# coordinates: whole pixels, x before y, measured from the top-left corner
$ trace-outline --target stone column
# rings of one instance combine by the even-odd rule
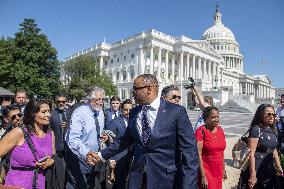
[[[103,56],[100,56],[99,64],[100,66],[100,70],[102,73],[103,69],[102,71],[103,67]]]
[[[161,53],[161,49],[159,46],[158,53],[158,63],[157,78],[159,82],[161,79],[161,55],[162,57]]]
[[[208,79],[211,84],[212,82],[212,78],[213,80],[212,74],[212,70],[211,66],[212,62],[211,60],[208,60],[208,74],[207,72],[208,76]],[[213,87],[213,86],[212,85],[212,87]]]
[[[206,64],[207,64],[205,57],[203,60],[203,69],[202,74],[203,72],[202,76],[203,74],[203,79],[206,80],[207,80],[206,76],[207,76],[206,70],[207,66]]]
[[[165,61],[166,61],[165,64],[165,81],[168,82],[169,80],[169,75],[168,77],[169,73],[168,71],[169,71],[168,54],[168,50],[166,48]]]
[[[135,56],[135,79],[139,74],[139,54],[138,54],[136,55]]]
[[[139,48],[139,68],[140,66],[139,70],[139,74],[144,74],[145,72],[145,67],[144,56],[143,47],[141,48]]]
[[[130,69],[128,68],[126,68],[127,78],[127,82],[130,82]]]
[[[191,75],[193,78],[194,79],[198,78],[196,76],[196,66],[195,61],[196,57],[197,56],[193,55],[192,60],[192,73]]]
[[[154,52],[154,48],[152,45],[150,48],[150,74],[153,74],[154,66],[154,54],[153,56]]]
[[[189,61],[190,55],[191,54],[187,53],[187,57],[186,62],[187,62],[186,69],[186,74],[185,79],[187,80],[189,77],[190,69],[190,65]]]
[[[172,82],[176,81],[175,80],[175,54],[173,50],[172,55]]]
[[[180,73],[179,71],[180,78],[179,76],[180,81],[183,80],[184,67],[183,64],[183,54],[184,54],[182,50],[180,53],[180,63],[179,67]]]
[[[116,82],[116,72],[112,72],[112,80],[115,85]]]
[[[202,75],[201,77],[201,58],[199,55],[198,64],[198,79],[201,79]]]

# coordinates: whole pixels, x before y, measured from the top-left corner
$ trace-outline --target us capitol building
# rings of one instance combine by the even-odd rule
[[[216,104],[223,105],[230,100],[239,103],[243,102],[250,103],[274,103],[275,95],[275,89],[271,84],[271,80],[265,75],[249,75],[244,72],[244,65],[243,56],[240,52],[240,45],[236,40],[232,31],[228,28],[224,26],[221,19],[222,15],[217,5],[214,17],[214,24],[202,34],[202,40],[195,40],[183,35],[179,37],[174,37],[153,29],[146,32],[142,32],[111,44],[103,42],[81,51],[65,59],[63,63],[80,55],[89,55],[95,57],[101,69],[107,73],[117,87],[119,96],[123,99],[131,98],[131,94],[134,78],[141,74],[147,73],[154,74],[158,79],[160,86],[160,91],[165,85],[176,84],[181,88],[182,100],[182,104],[187,107],[194,106],[194,99],[190,90],[185,90],[182,86],[189,83],[188,78],[192,77],[203,94],[212,96]],[[61,78],[68,84],[68,76],[63,74]]]

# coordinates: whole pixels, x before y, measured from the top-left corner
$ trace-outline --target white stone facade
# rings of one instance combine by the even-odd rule
[[[266,75],[250,76],[244,73],[243,66],[243,57],[239,51],[240,47],[232,32],[222,24],[220,11],[217,6],[214,18],[214,25],[204,32],[202,40],[194,40],[186,36],[174,37],[153,29],[146,32],[142,32],[112,44],[108,44],[103,42],[66,58],[65,61],[69,60],[83,54],[96,57],[97,61],[100,66],[101,70],[105,71],[112,79],[113,83],[118,87],[118,95],[123,99],[131,98],[132,87],[134,78],[141,74],[147,73],[154,74],[157,78],[160,84],[160,90],[165,86],[171,84],[176,84],[180,86],[187,84],[189,77],[193,77],[197,84],[204,94],[213,96],[222,106],[228,99],[233,99],[238,100],[245,99],[259,102],[275,99],[275,89],[271,86],[271,82]],[[182,99],[182,104],[186,106],[190,106],[194,105],[192,94],[181,87]]]

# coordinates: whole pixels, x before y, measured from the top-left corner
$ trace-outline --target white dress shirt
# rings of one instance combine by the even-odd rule
[[[147,112],[147,116],[151,130],[153,133],[154,126],[156,119],[159,107],[160,107],[160,97],[157,97],[150,105],[146,105],[149,106],[150,106]],[[142,135],[142,109],[138,114],[137,119],[137,128],[140,135],[141,137]],[[143,109],[144,106],[147,106],[145,105],[141,108]]]

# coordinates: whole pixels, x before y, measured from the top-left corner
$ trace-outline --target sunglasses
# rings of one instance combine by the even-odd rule
[[[66,101],[56,101],[59,103],[66,103]]]
[[[172,99],[176,99],[180,100],[181,98],[181,96],[175,95],[174,95],[170,98]]]
[[[142,89],[150,87],[156,87],[156,85],[148,85],[140,87],[133,86],[132,92],[134,93],[139,90]]]
[[[275,117],[278,116],[274,113],[266,113],[268,114],[264,114],[269,117],[271,116]]]
[[[16,114],[12,116],[11,117],[12,120],[16,119],[16,115],[17,116],[20,118],[24,115],[21,113],[17,114]]]

